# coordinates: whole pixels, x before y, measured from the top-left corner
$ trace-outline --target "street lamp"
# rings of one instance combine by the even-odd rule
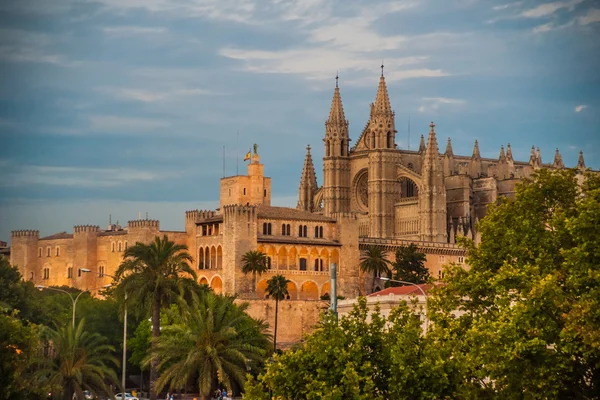
[[[403,281],[399,280],[391,279],[387,277],[379,277],[377,278],[383,281],[387,281],[399,283],[409,285],[415,286],[418,290],[419,289],[422,294],[425,298],[427,298],[427,294],[426,293],[422,288],[421,286],[411,282]],[[428,310],[426,310],[424,315],[425,319],[425,333],[427,333],[428,329],[428,319],[426,314]]]
[[[126,343],[127,337],[127,292],[125,292],[124,297],[124,318],[123,341],[123,354],[122,359],[123,357],[122,364],[123,367],[122,372],[122,383],[123,391],[125,392],[126,368],[126,351],[127,347]],[[99,274],[99,277],[107,276],[111,278],[116,281],[118,279],[114,276],[109,274]],[[112,285],[107,285],[110,286]]]
[[[47,289],[57,291],[68,294],[72,301],[72,321],[73,329],[75,326],[76,304],[79,298],[85,291],[80,292],[74,299],[71,293],[61,289],[50,287],[49,287],[42,285],[35,286],[39,289]],[[85,273],[87,272],[91,272],[91,270],[86,268],[81,268],[80,271]]]

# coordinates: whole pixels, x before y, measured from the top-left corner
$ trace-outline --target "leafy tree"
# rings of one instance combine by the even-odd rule
[[[232,298],[220,296],[211,293],[202,297],[191,307],[185,308],[180,322],[163,327],[163,335],[156,339],[156,349],[160,359],[159,367],[163,370],[156,387],[158,391],[168,385],[171,390],[184,387],[192,378],[197,377],[200,394],[204,399],[210,399],[210,395],[220,381],[230,390],[243,388],[245,377],[249,363],[258,365],[263,363],[270,344],[269,338],[265,333],[267,326],[264,322],[254,320],[245,313],[248,304],[235,305]]]
[[[252,273],[253,279],[253,291],[256,295],[256,274],[260,275],[267,270],[267,266],[268,260],[266,255],[257,250],[246,252],[242,257],[242,272],[245,274]]]
[[[194,292],[197,285],[195,271],[189,266],[193,259],[187,251],[187,246],[175,244],[165,234],[162,239],[157,236],[152,244],[147,245],[139,242],[127,249],[124,253],[124,261],[115,272],[119,285],[114,292],[123,299],[126,292],[128,309],[144,314],[150,309],[152,317],[152,335],[154,339],[160,336],[160,310],[183,296],[188,296]],[[159,360],[153,356],[150,370],[151,400],[156,400],[155,382],[157,378],[157,367]],[[156,341],[152,341],[152,353],[155,354]]]
[[[83,390],[89,390],[95,393],[107,393],[112,396],[110,388],[106,382],[120,387],[120,383],[111,365],[118,366],[118,360],[113,356],[114,348],[106,344],[104,338],[95,333],[89,333],[84,330],[84,322],[82,318],[75,328],[70,324],[56,330],[46,328],[47,339],[51,345],[51,355],[45,363],[41,364],[37,373],[41,380],[51,388],[53,394],[59,392],[64,400],[71,400],[75,393],[78,398],[84,399]]]
[[[372,273],[374,277],[373,282],[372,292],[375,292],[376,278],[382,275],[389,275],[390,272],[389,267],[391,263],[387,258],[387,251],[375,245],[371,245],[365,250],[363,252],[360,259],[360,269],[364,272]]]
[[[276,351],[276,342],[278,322],[278,305],[279,301],[285,299],[289,295],[288,291],[287,286],[291,281],[287,279],[282,275],[277,274],[267,281],[267,292],[270,297],[275,299],[276,303],[275,318],[273,340],[273,350]]]
[[[450,268],[446,286],[438,288],[438,293],[430,299],[430,312],[436,336],[444,338],[444,346],[450,348],[455,360],[459,360],[466,396],[473,398],[579,399],[600,397],[600,253],[600,176],[588,175],[585,183],[580,188],[577,174],[571,170],[554,171],[540,170],[517,188],[514,200],[505,200],[490,209],[488,214],[479,224],[481,243],[477,248],[470,240],[462,239],[468,251],[467,261],[471,268],[467,271],[456,266]]]
[[[426,258],[425,254],[417,251],[417,247],[412,243],[408,246],[399,247],[396,251],[396,260],[393,264],[393,279],[419,284],[426,283],[431,277],[428,270],[424,264]],[[394,284],[394,282],[389,283]]]

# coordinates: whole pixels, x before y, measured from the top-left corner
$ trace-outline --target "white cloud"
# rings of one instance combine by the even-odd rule
[[[52,35],[22,30],[16,29],[0,29],[0,60],[4,60],[14,62],[26,62],[50,64],[65,67],[74,67],[82,64],[77,61],[68,60],[65,56],[59,54],[52,48],[60,45],[63,39]]]
[[[537,34],[538,33],[544,33],[549,31],[553,29],[554,26],[553,23],[547,23],[545,24],[544,24],[534,27],[532,31]]]
[[[575,107],[575,112],[578,113],[582,111],[587,108],[589,107],[586,105],[579,105]]]
[[[465,100],[455,98],[439,97],[423,97],[422,100],[422,105],[419,106],[417,110],[421,113],[425,113],[434,112],[438,111],[441,107],[445,105],[454,106],[460,106],[466,104]]]
[[[124,36],[139,35],[158,34],[166,32],[166,29],[161,27],[154,27],[132,26],[114,26],[110,27],[105,27],[101,30],[106,34],[110,36]]]
[[[600,9],[591,9],[587,14],[583,16],[578,19],[580,25],[586,25],[598,22],[600,22]]]
[[[521,2],[520,1],[516,1],[518,2],[509,3],[501,5],[495,6],[492,8],[494,11],[498,11],[513,7],[521,4]]]
[[[198,88],[168,89],[162,90],[153,90],[134,88],[108,87],[100,87],[95,89],[100,92],[108,94],[118,99],[138,101],[145,103],[153,103],[161,101],[171,100],[182,97],[188,97],[212,95],[218,94],[208,89]]]
[[[561,9],[566,8],[572,9],[575,6],[584,0],[570,0],[572,1],[559,2],[555,2],[542,4],[534,8],[523,11],[520,15],[521,17],[530,18],[538,18],[547,16],[552,14]]]
[[[112,133],[116,134],[120,134],[124,132],[136,132],[166,128],[170,126],[169,122],[163,120],[147,118],[134,118],[109,115],[93,115],[89,117],[90,127],[92,130],[101,131],[108,134]]]

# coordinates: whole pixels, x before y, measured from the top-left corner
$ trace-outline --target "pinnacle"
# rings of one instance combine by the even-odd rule
[[[374,106],[374,114],[381,114],[388,115],[392,114],[392,112],[388,94],[384,76],[382,75],[380,78],[378,89]]]
[[[448,137],[448,140],[446,148],[445,154],[449,156],[453,156],[453,153],[451,141],[450,137]]]
[[[317,188],[317,183],[315,171],[310,150],[311,149],[310,145],[307,145],[306,150],[307,150],[304,163],[301,180],[301,185],[307,185]]]
[[[561,156],[558,148],[556,148],[554,160],[553,165],[556,168],[564,168],[564,164],[562,160],[562,156]]]
[[[474,147],[473,151],[472,158],[480,158],[480,153],[479,149],[478,142],[479,141],[475,140]]]
[[[584,169],[586,168],[585,164],[582,150],[580,150],[577,167],[579,169]]]
[[[499,156],[499,161],[501,161],[501,162],[506,160],[505,151],[504,152],[504,147],[502,144]]]
[[[330,111],[329,119],[327,120],[328,124],[345,124],[346,122],[340,93],[339,88],[337,84],[337,79],[336,81],[336,86],[334,90],[334,94]]]
[[[513,161],[513,158],[512,151],[510,143],[508,143],[507,148],[506,156],[507,160],[512,161]]]
[[[432,121],[430,124],[430,130],[426,149],[425,154],[426,154],[426,158],[429,156],[433,156],[437,157],[439,153],[438,152],[438,146],[435,132],[434,127],[435,129],[435,125]]]
[[[426,149],[424,138],[423,134],[422,136],[421,134],[419,150],[418,152],[420,153],[424,153]]]

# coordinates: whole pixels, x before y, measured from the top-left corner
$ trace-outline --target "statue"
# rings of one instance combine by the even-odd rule
[[[258,145],[255,143],[253,146],[254,150],[254,154],[258,154],[257,152],[258,148]]]

